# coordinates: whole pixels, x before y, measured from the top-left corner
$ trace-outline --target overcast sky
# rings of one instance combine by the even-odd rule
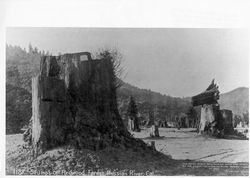
[[[7,44],[18,45],[27,49],[29,43],[41,50],[49,51],[56,56],[59,53],[69,53],[85,51],[95,52],[102,48],[115,48],[119,50],[123,57],[123,66],[126,67],[124,81],[141,88],[150,89],[165,94],[173,96],[191,96],[199,93],[206,89],[206,88],[214,77],[221,92],[227,92],[241,86],[249,87],[249,36],[248,31],[241,29],[187,29],[183,28],[177,29],[172,28],[160,29],[112,28],[22,28],[8,28],[6,36]]]

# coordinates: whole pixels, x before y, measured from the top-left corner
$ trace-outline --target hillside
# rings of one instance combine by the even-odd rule
[[[153,104],[165,104],[169,102],[169,100],[175,100],[178,102],[182,101],[185,102],[189,101],[188,99],[176,97],[172,97],[168,95],[167,95],[152,91],[149,89],[141,89],[130,84],[125,82],[122,82],[122,86],[119,89],[118,93],[120,96],[121,97],[128,95],[133,95],[138,101],[143,102],[149,102]]]
[[[181,98],[176,98],[158,93],[150,90],[138,88],[122,81],[121,82],[123,85],[119,88],[117,92],[118,104],[121,115],[126,113],[129,96],[133,96],[138,104],[139,113],[143,115],[147,115],[149,111],[153,111],[157,107],[159,111],[158,114],[158,118],[165,119],[166,115],[168,118],[174,117],[174,115],[186,112],[190,105],[190,103],[188,100]],[[17,46],[6,45],[6,83],[13,86],[24,89],[31,94],[31,78],[38,73],[39,69],[39,65],[41,56],[44,55],[49,55],[49,52],[46,53],[42,51],[40,51],[30,45],[28,51]],[[21,101],[17,101],[17,99],[12,97],[9,103],[15,106],[17,102],[23,102]],[[18,130],[23,126],[27,124],[30,118],[24,118],[22,126],[18,125]],[[8,88],[6,91],[7,99],[8,101],[9,92]],[[8,115],[6,120],[16,120],[8,117],[12,115]],[[20,114],[16,111],[12,111],[16,115]],[[31,103],[29,107],[31,108]],[[31,115],[31,113],[28,114]]]
[[[31,116],[32,109],[31,108],[31,102],[32,97],[30,93],[26,90],[22,88],[8,84],[6,86],[6,133],[9,134],[20,133],[22,126],[27,125],[28,122]]]
[[[141,89],[130,84],[123,82],[122,81],[122,86],[117,90],[119,108],[120,112],[122,115],[126,113],[126,110],[128,105],[129,97],[132,96],[134,97],[138,107],[138,110],[141,115],[142,116],[147,118],[149,112],[154,112],[156,115],[156,117],[162,120],[166,120],[165,119],[169,120],[173,119],[176,115],[178,115],[182,113],[186,113],[191,106],[190,100],[186,98],[172,97],[168,95],[164,95],[147,89]]]
[[[24,92],[18,92],[14,94],[13,93],[8,86],[6,90],[7,110],[7,124],[9,129],[8,133],[16,133],[22,127],[28,124],[30,117],[20,117],[20,122],[16,122],[17,116],[22,112],[18,109],[10,112],[11,108],[21,108],[25,107],[25,113],[29,116],[31,115],[31,77],[38,73],[40,58],[43,55],[49,55],[49,52],[39,51],[37,48],[30,46],[28,51],[17,46],[6,45],[6,85],[17,87],[18,91],[23,89],[25,90],[25,96],[15,96]],[[125,82],[121,81],[122,84],[117,93],[119,111],[122,116],[126,114],[129,99],[130,95],[134,97],[137,104],[140,115],[146,119],[149,113],[157,110],[156,117],[163,120],[171,120],[178,114],[186,113],[191,106],[190,97],[185,98],[173,97],[159,93],[146,89],[141,89]],[[244,112],[248,111],[248,96],[249,88],[238,88],[230,92],[223,94],[221,94],[219,103],[221,104],[221,108],[232,110],[234,114],[241,114]],[[11,123],[17,123],[18,125],[12,132],[10,127]],[[28,102],[23,100],[19,100],[20,97],[29,98]]]
[[[241,115],[246,112],[248,111],[249,105],[249,88],[244,87],[240,87],[231,91],[220,95],[219,103],[222,110],[223,109],[227,109],[232,110],[234,114]]]

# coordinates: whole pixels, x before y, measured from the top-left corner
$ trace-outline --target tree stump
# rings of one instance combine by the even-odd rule
[[[225,133],[226,134],[232,134],[234,132],[233,123],[233,114],[231,110],[222,109],[224,110],[220,110],[221,118],[221,122],[219,122]]]
[[[121,142],[125,137],[129,138],[129,134],[125,128],[118,112],[116,98],[116,88],[115,83],[116,77],[114,73],[114,67],[111,59],[107,58],[92,60],[89,52],[69,54],[58,56],[46,56],[41,59],[39,75],[32,79],[32,142],[35,156],[40,154],[49,149],[67,143],[71,143],[80,148],[98,149],[109,145]]]
[[[152,150],[156,150],[155,145],[155,141],[151,141],[151,147],[154,149]]]
[[[199,132],[202,133],[206,130],[204,129],[207,128],[209,123],[211,123],[215,121],[215,116],[213,108],[213,105],[203,105],[201,109],[201,116],[200,123]]]
[[[129,131],[133,131],[134,129],[134,121],[132,119],[128,118],[128,129]]]
[[[154,124],[154,125],[151,126],[150,131],[150,137],[159,137],[159,133],[158,126]]]

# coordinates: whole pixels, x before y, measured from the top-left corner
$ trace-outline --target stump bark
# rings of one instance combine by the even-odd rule
[[[100,59],[92,60],[90,53],[84,52],[82,53],[67,54],[59,56],[46,56],[41,59],[39,75],[32,79],[32,145],[34,149],[34,154],[38,155],[49,149],[63,144],[70,143],[80,148],[98,149],[109,145],[123,142],[131,137],[125,128],[118,112],[116,100],[116,92],[114,68],[111,59]]]
[[[232,134],[234,132],[233,123],[233,114],[231,110],[223,109],[224,110],[220,110],[220,112],[221,120],[219,124],[220,124],[220,128],[221,126],[225,134]]]
[[[199,133],[203,133],[203,132],[211,134],[215,136],[221,136],[223,135],[225,130],[229,131],[227,132],[231,132],[233,131],[232,122],[232,112],[229,110],[220,110],[220,107],[217,101],[219,98],[219,93],[218,86],[214,83],[213,79],[211,83],[208,87],[205,92],[202,92],[202,93],[192,97],[192,102],[193,106],[197,106],[201,105],[201,114],[199,126]]]
[[[201,109],[201,115],[200,122],[199,133],[201,133],[205,132],[209,129],[212,129],[213,127],[215,125],[211,126],[213,125],[210,125],[216,121],[216,117],[214,107],[213,105],[203,105]]]

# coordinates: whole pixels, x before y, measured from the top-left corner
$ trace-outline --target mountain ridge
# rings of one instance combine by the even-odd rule
[[[220,97],[219,102],[221,109],[227,109],[232,110],[234,114],[241,115],[244,113],[248,112],[249,108],[249,88],[247,87],[240,87],[236,88],[231,91],[221,94]]]
[[[222,93],[221,92],[219,102],[221,109],[227,109],[232,110],[234,114],[241,115],[244,113],[248,112],[249,104],[249,88],[247,87],[238,87],[228,92]],[[150,101],[154,104],[166,104],[167,100],[175,99],[180,100],[182,100],[188,103],[188,101],[190,106],[191,104],[191,97],[182,97],[184,98],[178,97],[173,97],[169,95],[162,94],[158,92],[152,91],[148,89],[142,89],[132,85],[126,82],[123,82],[121,87],[118,92],[118,96],[119,94],[121,95],[123,91],[122,90],[130,91],[128,93],[133,96],[137,99],[137,102],[148,102]],[[143,100],[142,96],[140,96],[140,93],[145,93],[146,97],[148,94],[149,98],[144,98],[144,101]]]

